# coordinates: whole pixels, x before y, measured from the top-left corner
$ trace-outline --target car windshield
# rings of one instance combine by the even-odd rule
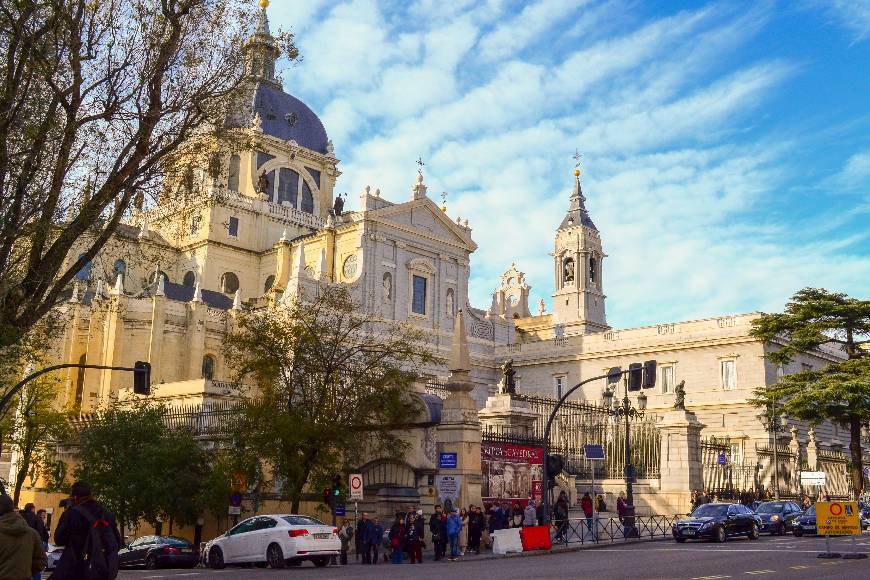
[[[813,505],[807,509],[804,513],[804,515],[811,516],[815,516],[816,512],[815,505]]]
[[[182,546],[187,546],[191,544],[183,538],[168,536],[157,537],[158,543],[171,545]]]
[[[315,518],[306,516],[298,516],[293,515],[289,516],[282,516],[282,519],[291,525],[326,525],[320,521]]]
[[[727,505],[704,504],[694,510],[691,515],[695,517],[713,517],[726,515],[728,507]]]
[[[764,503],[757,508],[756,512],[760,514],[765,513],[781,513],[784,509],[784,503]]]

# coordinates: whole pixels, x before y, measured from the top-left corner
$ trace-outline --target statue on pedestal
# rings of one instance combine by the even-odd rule
[[[516,394],[516,388],[514,376],[515,376],[516,372],[513,368],[513,359],[508,359],[502,364],[501,368],[503,376],[502,380],[499,384],[499,393],[511,395]]]
[[[676,397],[673,409],[678,410],[685,411],[685,379],[675,386],[675,393]]]

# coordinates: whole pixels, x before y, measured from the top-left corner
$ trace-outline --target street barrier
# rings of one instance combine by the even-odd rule
[[[563,545],[593,543],[625,541],[629,539],[646,539],[651,540],[672,537],[672,525],[680,516],[651,515],[653,516],[635,516],[631,518],[625,518],[624,522],[620,522],[619,518],[570,518],[566,520],[554,520],[552,529],[553,545],[559,544]],[[591,519],[592,525],[588,525]]]
[[[544,550],[550,550],[552,546],[549,526],[528,526],[521,529],[521,535],[523,551]]]

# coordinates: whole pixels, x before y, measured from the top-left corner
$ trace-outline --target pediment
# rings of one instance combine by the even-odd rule
[[[369,218],[390,225],[413,232],[419,235],[454,245],[459,245],[464,247],[472,253],[477,247],[471,238],[467,229],[453,222],[430,200],[426,198],[396,205],[369,212]]]

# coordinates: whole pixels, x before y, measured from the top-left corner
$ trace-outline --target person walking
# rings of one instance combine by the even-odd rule
[[[471,506],[470,512],[468,516],[468,551],[476,554],[480,553],[481,536],[484,525],[484,519],[480,507],[476,506]]]
[[[450,554],[449,561],[456,561],[459,556],[459,534],[463,526],[461,518],[458,510],[454,510],[447,519],[446,526],[447,535],[449,540],[450,548]]]
[[[394,564],[402,564],[403,550],[406,543],[406,520],[409,515],[400,513],[391,527],[389,535],[391,554],[391,562]]]
[[[64,511],[58,523],[55,533],[55,544],[66,547],[52,576],[53,580],[79,579],[84,577],[86,569],[85,551],[87,546],[89,533],[99,526],[109,527],[109,536],[103,536],[103,549],[106,554],[111,554],[115,557],[122,544],[122,537],[118,529],[115,516],[101,504],[92,498],[90,485],[83,481],[77,481],[72,485],[70,495],[74,506]]]
[[[47,564],[46,554],[39,533],[28,524],[22,516],[15,512],[12,500],[8,495],[0,495],[0,578],[12,580],[28,580],[35,577],[39,577]]]
[[[523,527],[529,527],[537,525],[537,516],[535,506],[533,502],[530,499],[525,508],[522,523]]]
[[[434,513],[430,516],[429,525],[429,529],[432,540],[434,551],[434,560],[437,561],[441,560],[445,554],[447,538],[445,526],[446,522],[446,518],[440,505],[436,505]]]
[[[510,513],[509,528],[518,528],[522,527],[523,523],[524,513],[523,509],[519,502],[515,502]]]
[[[620,524],[625,525],[626,508],[625,493],[620,491],[616,504],[618,517]]]
[[[355,560],[359,561],[361,556],[365,557],[363,548],[365,531],[369,523],[368,521],[367,512],[360,513],[360,518],[357,522],[354,537]]]
[[[44,521],[37,515],[34,503],[27,503],[24,509],[19,513],[25,522],[39,534],[44,549],[47,550],[48,544],[48,533]],[[42,577],[41,572],[33,575],[32,580],[41,580]]]
[[[379,548],[383,538],[384,530],[383,526],[380,523],[379,517],[375,516],[367,528],[366,542],[367,552],[367,564],[377,564]]]
[[[410,516],[410,522],[405,529],[405,540],[404,538],[405,549],[408,553],[411,564],[418,563],[422,563],[422,549],[424,529],[424,521],[421,515],[415,513]]]
[[[592,538],[594,540],[596,535],[594,525],[594,517],[593,503],[589,493],[585,492],[581,502],[581,508],[586,518],[586,524]]]
[[[544,509],[544,505],[542,500],[538,500],[536,503],[536,513],[537,521],[538,525],[545,525]]]
[[[346,519],[339,531],[339,538],[341,543],[340,562],[341,565],[348,565],[348,560],[347,556],[350,546],[350,541],[354,535],[354,528],[349,520]]]
[[[462,522],[462,526],[459,537],[459,543],[460,555],[464,556],[468,546],[468,527],[469,513],[464,507],[460,511],[459,515]]]
[[[554,507],[554,518],[557,528],[556,541],[567,543],[568,518],[569,508],[567,495],[563,490],[560,494]]]
[[[369,531],[372,525],[371,521],[366,514],[362,514],[361,520],[357,525],[357,529],[356,531],[359,542],[359,548],[362,559],[362,564],[371,564],[370,557],[370,552],[368,543],[369,539]]]

